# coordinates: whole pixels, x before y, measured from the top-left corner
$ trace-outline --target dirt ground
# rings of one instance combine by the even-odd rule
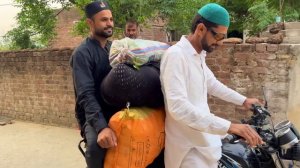
[[[78,150],[77,145],[80,139],[79,130],[50,126],[36,124],[19,121],[13,121],[13,123],[2,126],[0,126],[0,168],[84,168],[86,167],[84,158]]]
[[[0,168],[86,168],[85,160],[79,151],[77,147],[78,143],[80,140],[79,130],[74,129],[50,126],[31,123],[20,121],[13,121],[13,124],[7,124],[3,126],[0,125]],[[295,168],[300,168],[300,164],[298,161]]]

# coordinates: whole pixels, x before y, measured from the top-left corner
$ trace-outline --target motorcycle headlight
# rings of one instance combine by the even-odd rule
[[[279,129],[275,132],[275,136],[278,138],[279,146],[282,148],[280,149],[286,150],[291,148],[291,147],[299,142],[299,140],[295,134],[291,129],[292,128],[287,127]]]

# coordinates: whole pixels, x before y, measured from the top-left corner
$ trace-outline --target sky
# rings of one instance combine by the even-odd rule
[[[13,0],[0,0],[0,36],[6,35],[5,34],[5,33],[13,28],[16,23],[16,22],[15,18],[17,14],[20,10],[20,9],[13,6]]]
[[[0,0],[0,38],[3,36],[10,30],[16,26],[16,22],[15,18],[18,12],[20,12],[20,9],[12,5],[14,4],[13,0]],[[60,5],[56,4],[51,5],[56,8],[59,7],[59,6]]]

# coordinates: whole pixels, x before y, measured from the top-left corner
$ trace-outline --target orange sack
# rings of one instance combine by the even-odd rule
[[[164,146],[165,133],[164,126],[165,114],[164,109],[138,108],[132,108],[128,109],[125,109],[116,113],[109,121],[109,127],[115,131],[117,138],[117,146],[113,148],[109,148],[106,154],[104,164],[104,168],[144,168],[148,166],[159,154]]]

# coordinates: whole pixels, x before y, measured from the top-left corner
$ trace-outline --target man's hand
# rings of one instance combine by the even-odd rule
[[[234,124],[232,123],[228,131],[229,134],[233,134],[238,135],[242,137],[248,142],[250,146],[254,147],[258,145],[260,145],[264,143],[262,139],[258,134],[250,125],[244,124]]]
[[[100,147],[105,148],[109,148],[117,146],[117,140],[116,136],[114,132],[111,128],[104,128],[98,135],[97,142]]]
[[[248,111],[252,106],[252,104],[257,104],[263,106],[263,101],[255,98],[248,98],[244,101],[243,105]]]

